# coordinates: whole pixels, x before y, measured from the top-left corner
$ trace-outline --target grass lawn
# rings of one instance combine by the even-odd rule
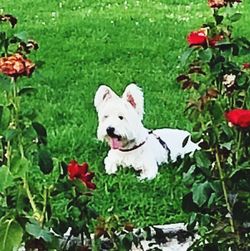
[[[115,175],[109,176],[104,173],[103,160],[108,150],[107,145],[96,140],[97,116],[93,104],[94,95],[99,85],[103,83],[110,85],[114,90],[121,94],[126,85],[133,81],[137,82],[144,92],[145,100],[145,115],[144,124],[149,128],[171,127],[191,130],[192,126],[187,120],[183,113],[187,93],[182,92],[175,79],[181,70],[178,58],[187,46],[185,38],[188,32],[198,28],[211,14],[206,0],[126,0],[35,0],[6,0],[1,3],[0,11],[4,13],[10,13],[18,18],[17,32],[26,31],[30,37],[39,42],[40,50],[31,56],[33,60],[42,60],[46,63],[37,71],[31,79],[23,80],[23,84],[28,84],[38,87],[38,92],[35,97],[27,98],[24,104],[39,111],[39,121],[45,125],[49,134],[49,146],[56,159],[68,161],[74,158],[80,162],[87,161],[92,170],[96,172],[95,183],[98,185],[93,197],[93,207],[102,215],[107,216],[115,213],[140,226],[182,221],[187,217],[181,210],[181,199],[183,192],[182,179],[170,165],[165,165],[160,168],[160,174],[152,181],[139,183],[134,172],[127,170],[121,170]],[[243,9],[243,17],[237,24],[237,33],[250,37],[249,21],[250,1],[244,1],[239,8]]]

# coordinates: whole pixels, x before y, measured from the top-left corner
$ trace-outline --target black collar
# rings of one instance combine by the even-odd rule
[[[170,150],[166,143],[158,136],[151,130],[147,133],[149,134],[153,134],[165,150],[168,151],[168,157],[170,160]],[[132,151],[140,147],[145,144],[145,143],[147,139],[146,140],[139,144],[140,145],[135,145],[134,147],[127,149],[118,149],[123,152],[127,152]]]
[[[140,147],[145,144],[146,141],[144,141],[138,145],[133,146],[132,148],[126,149],[118,149],[123,152],[128,152],[136,149]]]

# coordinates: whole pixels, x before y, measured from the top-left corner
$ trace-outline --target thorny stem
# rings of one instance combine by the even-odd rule
[[[227,190],[226,187],[224,179],[224,174],[221,166],[218,150],[217,146],[216,149],[216,153],[215,151],[216,157],[217,167],[218,167],[220,178],[222,185],[223,192],[226,204],[227,209],[229,213],[229,220],[232,233],[235,233],[234,222],[233,224],[232,214],[232,210],[229,203]]]

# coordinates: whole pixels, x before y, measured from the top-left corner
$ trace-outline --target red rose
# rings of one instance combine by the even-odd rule
[[[231,6],[235,3],[239,3],[242,1],[240,0],[208,0],[208,5],[212,8],[220,8],[228,5]]]
[[[222,0],[208,0],[208,3],[209,7],[214,8],[218,8],[222,7],[226,5],[226,1]]]
[[[225,113],[225,116],[228,122],[232,123],[233,125],[238,126],[244,128],[250,127],[250,110],[240,109],[234,109],[230,111]]]
[[[75,160],[71,160],[69,164],[68,165],[68,170],[69,178],[70,180],[79,179],[90,189],[95,189],[96,187],[96,185],[90,181],[93,179],[94,175],[94,173],[92,172],[88,172],[88,164],[86,163],[81,164],[83,165],[79,165]]]
[[[243,65],[243,69],[250,69],[250,63],[244,63]]]
[[[222,35],[215,35],[214,37],[210,38],[209,39],[209,45],[212,47],[216,46],[216,43],[224,38],[223,37]]]
[[[0,73],[2,73],[8,76],[16,78],[19,76],[27,76],[29,77],[31,75],[35,68],[35,64],[30,61],[29,59],[25,59],[22,54],[17,53],[10,56],[0,58]]]
[[[203,28],[199,29],[201,30],[191,32],[187,37],[187,40],[190,46],[197,45],[203,45],[207,43],[207,29]]]

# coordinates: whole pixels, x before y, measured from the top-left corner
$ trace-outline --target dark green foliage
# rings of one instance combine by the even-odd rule
[[[249,169],[249,146],[250,126],[241,123],[237,124],[228,114],[228,111],[239,109],[250,112],[250,70],[247,64],[250,58],[244,58],[246,49],[250,53],[250,41],[243,37],[237,37],[233,32],[232,24],[241,18],[242,14],[233,8],[229,7],[224,10],[213,9],[214,22],[205,23],[202,27],[210,27],[207,31],[207,44],[193,45],[184,52],[186,59],[186,73],[182,73],[177,79],[183,89],[189,89],[191,94],[186,110],[187,115],[194,124],[192,139],[202,148],[194,154],[193,158],[186,157],[180,168],[183,173],[183,180],[190,191],[183,198],[182,206],[185,211],[190,213],[189,224],[188,228],[198,230],[199,238],[189,250],[238,250],[242,251],[249,250],[250,237],[249,232],[250,217],[249,212],[250,208]],[[214,43],[209,42],[215,37],[219,39]],[[245,116],[246,121],[250,119]]]

